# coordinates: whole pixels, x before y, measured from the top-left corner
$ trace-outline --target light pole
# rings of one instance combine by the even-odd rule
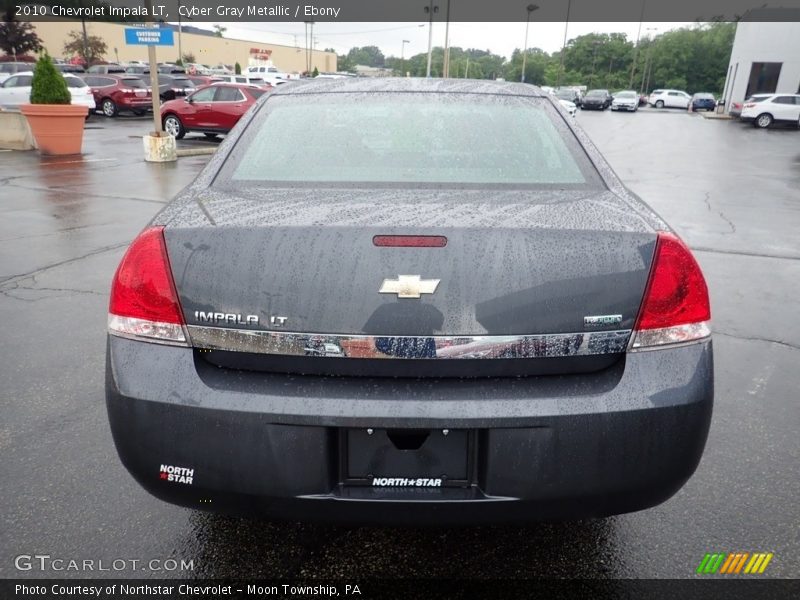
[[[450,11],[450,4],[451,0],[447,0],[446,9],[446,21],[445,40],[443,62],[443,78],[449,78],[449,33]]]
[[[432,31],[433,15],[438,12],[438,6],[434,6],[433,0],[430,0],[429,6],[424,8],[425,12],[429,14],[429,30],[428,51],[426,73],[426,77],[430,79],[431,75],[432,49]]]
[[[178,52],[179,64],[183,65],[182,42],[182,28],[181,5],[181,0],[178,0],[178,19],[179,17],[178,26]]]
[[[636,44],[635,44],[633,60],[632,64],[629,84],[629,88],[632,88],[638,56],[640,35],[641,33],[642,23],[646,5],[646,0],[642,0],[642,6],[640,16],[639,26],[637,32]]]
[[[590,80],[589,88],[591,89],[593,86],[597,54],[597,48],[603,43],[599,40],[594,40],[592,43],[594,47],[592,69]]]
[[[401,62],[402,76],[405,77],[406,75],[404,52],[405,45],[411,41],[407,40],[403,39],[405,40],[402,40],[401,49]]]
[[[521,78],[520,80],[523,84],[525,82],[525,78],[526,62],[528,50],[528,37],[530,17],[531,13],[539,8],[536,4],[529,4],[526,8],[527,13],[526,18],[526,22],[525,39],[523,51],[523,58]]]
[[[564,65],[564,59],[567,40],[568,28],[569,21],[571,8],[571,0],[568,0],[566,20],[565,24],[564,37],[560,54],[560,61],[559,68],[557,76],[556,84],[556,88],[560,87],[560,82]]]
[[[651,40],[651,42],[648,46],[645,62],[645,66],[642,75],[642,82],[640,90],[640,93],[645,94],[649,85],[650,71],[652,68],[651,56],[654,40]],[[650,27],[646,28],[646,32],[653,31],[657,31],[656,27]]]

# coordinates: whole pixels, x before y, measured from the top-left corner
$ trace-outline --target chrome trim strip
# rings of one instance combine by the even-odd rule
[[[626,352],[632,330],[624,330],[513,336],[386,336],[302,333],[236,329],[189,325],[187,329],[192,346],[203,349],[289,356],[321,356],[347,358],[453,359],[553,358],[558,357],[600,355]]]

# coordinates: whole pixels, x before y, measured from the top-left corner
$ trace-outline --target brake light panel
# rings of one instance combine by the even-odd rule
[[[702,340],[709,337],[711,333],[710,324],[711,316],[707,285],[697,262],[688,247],[673,233],[659,232],[651,271],[634,331],[631,350],[643,349]]]
[[[113,280],[109,305],[108,326],[109,333],[117,336],[165,344],[185,346],[189,345],[179,300],[173,279],[163,233],[163,227],[151,227],[143,231],[131,244],[117,269]]]

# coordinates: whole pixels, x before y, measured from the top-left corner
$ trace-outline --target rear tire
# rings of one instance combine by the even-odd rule
[[[163,123],[164,130],[170,135],[172,135],[177,140],[182,139],[185,135],[186,131],[179,118],[173,114],[169,114],[164,118]]]
[[[101,103],[101,109],[105,117],[111,118],[116,117],[118,113],[117,107],[113,100],[109,98],[104,98]]]
[[[754,126],[764,129],[769,128],[772,124],[774,120],[772,116],[768,113],[763,113],[758,115],[754,121]]]
[[[655,104],[655,107],[658,108],[664,108],[664,103],[662,100],[658,100]]]

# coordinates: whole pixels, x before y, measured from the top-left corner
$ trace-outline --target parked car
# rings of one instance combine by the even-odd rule
[[[576,104],[573,102],[559,98],[557,98],[558,103],[573,117],[576,117],[577,108]]]
[[[97,75],[87,74],[84,79],[91,89],[97,107],[107,117],[115,117],[121,111],[130,111],[137,115],[143,115],[152,104],[152,97],[150,88],[142,79],[128,74],[118,75],[114,74],[104,75]]]
[[[0,62],[0,83],[2,83],[12,75],[21,72],[31,71],[34,65],[33,63],[25,62]]]
[[[737,102],[731,101],[728,110],[728,115],[733,118],[739,118],[741,114],[742,107],[744,102]]]
[[[639,106],[646,106],[648,103],[648,96],[645,94],[639,94],[638,99],[639,97]]]
[[[112,63],[106,64],[96,64],[89,67],[86,72],[90,74],[122,74],[126,72],[125,67],[121,65]]]
[[[602,89],[596,89],[594,90],[589,90],[583,98],[581,106],[582,109],[604,110],[610,106],[612,102],[612,98],[608,90]]]
[[[648,100],[649,104],[657,108],[678,108],[687,109],[691,100],[691,96],[686,92],[679,90],[664,89],[662,90],[654,90]]]
[[[168,74],[185,74],[186,72],[185,68],[179,65],[171,63],[159,63],[157,66],[159,73]]]
[[[172,74],[158,73],[159,89],[159,93],[161,101],[168,101],[176,98],[185,96],[195,91],[197,87],[188,77],[182,74]],[[149,75],[143,75],[148,86],[150,79]]]
[[[150,69],[148,65],[138,64],[128,64],[125,68],[125,72],[131,74],[141,75],[146,74],[150,74]]]
[[[715,110],[717,105],[717,101],[714,95],[709,93],[695,93],[691,98],[692,111],[706,110],[711,111]]]
[[[221,82],[225,81],[223,77],[219,76],[195,75],[187,75],[188,79],[192,81],[198,88],[215,83]]]
[[[581,104],[581,94],[577,90],[570,88],[558,88],[554,93],[556,97],[560,100],[564,100],[572,103],[579,107]]]
[[[626,111],[637,112],[639,105],[639,96],[637,92],[630,90],[626,90],[615,93],[611,105],[611,111]]]
[[[743,104],[740,119],[746,122],[752,122],[754,126],[761,128],[767,128],[777,123],[794,124],[800,127],[800,94],[760,94],[749,97]]]
[[[531,85],[462,80],[352,78],[279,87],[258,101],[199,175],[131,244],[115,273],[110,294],[105,396],[112,434],[123,465],[155,497],[197,509],[263,513],[284,518],[409,523],[427,521],[436,523],[597,517],[655,506],[675,494],[697,469],[710,427],[714,389],[709,297],[701,269],[687,246],[650,207],[628,190],[593,144],[555,106],[557,100]],[[306,355],[321,343],[336,346],[333,356]],[[233,89],[218,83],[198,93]]]
[[[224,75],[214,76],[222,82],[236,84],[241,84],[254,85],[263,87],[272,86],[261,77],[250,74],[242,74],[238,75]]]
[[[208,137],[214,137],[219,134],[228,133],[259,97],[267,91],[261,87],[244,84],[217,83],[196,91],[187,97],[166,102],[161,108],[161,115],[165,131],[179,140],[188,132],[202,132]]]
[[[271,66],[251,66],[247,68],[246,74],[253,76],[261,77],[265,81],[273,85],[279,85],[280,83],[288,81],[290,77],[287,73],[281,72],[277,67]]]
[[[74,74],[79,75],[86,73],[85,69],[82,65],[78,64],[73,64],[66,62],[56,63],[54,65],[57,70],[63,73],[70,73]]]
[[[33,71],[17,73],[5,80],[0,88],[0,106],[14,107],[30,102],[31,84],[33,77]],[[94,110],[96,105],[90,88],[80,77],[67,73],[62,73],[71,96],[71,104],[88,106],[90,115]]]

